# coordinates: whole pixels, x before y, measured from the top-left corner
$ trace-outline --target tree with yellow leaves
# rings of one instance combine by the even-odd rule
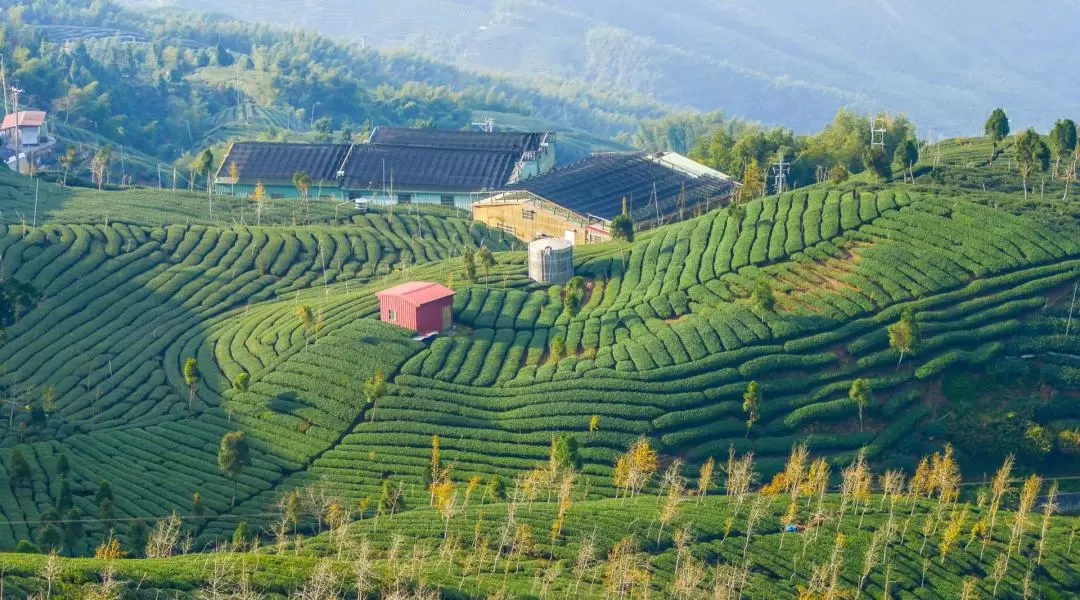
[[[447,539],[449,524],[450,520],[457,514],[458,504],[458,497],[451,479],[447,477],[443,477],[438,481],[433,483],[431,489],[434,505],[436,509],[444,519],[444,534],[443,539]]]
[[[684,487],[681,480],[672,482],[667,488],[667,497],[660,510],[658,520],[660,524],[657,539],[657,544],[659,544],[665,526],[669,524],[677,517],[679,506],[683,499]]]
[[[261,180],[256,183],[254,190],[251,195],[251,200],[256,203],[257,226],[261,226],[261,218],[268,195]]]
[[[727,464],[726,495],[735,498],[736,504],[732,517],[737,516],[742,505],[746,498],[755,477],[753,470],[753,452],[749,452],[741,457],[736,458],[733,445],[730,449]]]
[[[713,477],[715,465],[714,459],[710,455],[701,467],[699,473],[697,493],[699,503],[704,499],[711,485]]]
[[[943,533],[939,548],[939,556],[941,564],[943,565],[948,554],[956,544],[961,535],[969,514],[969,507],[966,503],[962,509],[953,508],[951,517]]]
[[[817,500],[817,511],[822,513],[824,497],[828,489],[830,474],[830,467],[828,461],[823,457],[816,460],[811,464],[805,483],[803,484],[804,492],[807,496],[807,507],[815,497]]]
[[[1012,551],[1020,552],[1022,548],[1022,542],[1025,531],[1029,524],[1029,516],[1036,503],[1042,484],[1042,478],[1037,475],[1031,475],[1025,482],[1021,490],[1018,507],[1013,516],[1013,521],[1007,554],[1011,556]]]
[[[614,481],[617,488],[632,497],[647,484],[657,469],[658,461],[657,453],[651,446],[647,439],[641,438],[630,447],[627,452],[618,458],[615,468]]]
[[[474,475],[469,478],[464,494],[464,499],[463,508],[467,508],[471,496],[482,481],[482,477],[478,475]]]
[[[1054,512],[1057,508],[1056,500],[1058,495],[1058,482],[1055,481],[1051,486],[1043,506],[1042,522],[1038,547],[1038,552],[1036,564],[1041,565],[1044,554],[1051,518]]]
[[[1002,465],[996,473],[992,482],[990,503],[987,516],[989,522],[984,532],[980,554],[980,561],[982,558],[987,544],[992,538],[997,514],[999,510],[1002,497],[1007,494],[1010,488],[1009,481],[1011,477],[1014,461],[1014,456],[1010,453],[1005,459]]]

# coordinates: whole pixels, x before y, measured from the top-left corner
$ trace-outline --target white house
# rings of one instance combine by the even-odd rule
[[[6,115],[0,125],[0,135],[3,139],[6,147],[12,150],[16,150],[16,144],[23,148],[30,149],[46,144],[49,140],[46,121],[47,113],[42,111],[22,111]],[[18,136],[15,135],[18,130]]]

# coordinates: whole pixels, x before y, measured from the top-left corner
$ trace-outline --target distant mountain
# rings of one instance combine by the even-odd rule
[[[1072,29],[1080,19],[1080,4],[1074,0],[1046,0],[1038,6],[1002,0],[906,0],[818,0],[810,3],[791,0],[683,0],[661,3],[645,0],[395,0],[128,0],[149,5],[176,4],[184,7],[223,12],[239,18],[314,29],[381,47],[404,47],[464,66],[523,74],[577,77],[652,95],[668,103],[706,110],[721,108],[728,113],[805,130],[818,129],[842,105],[864,110],[906,111],[923,129],[949,134],[975,133],[991,108],[1004,105],[1017,126],[1037,125],[1045,128],[1056,118],[1079,108],[1080,81],[1068,75],[1068,57],[1075,55]]]

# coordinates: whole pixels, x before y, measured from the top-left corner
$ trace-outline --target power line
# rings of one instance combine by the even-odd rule
[[[65,519],[45,520],[39,519],[17,520],[5,520],[4,523],[15,525],[33,525],[59,523],[65,524],[70,523],[109,523],[122,522],[151,521],[166,518],[170,515],[152,515],[154,516],[130,517],[120,517],[109,519],[86,517],[75,519]],[[226,514],[216,515],[192,515],[180,516],[181,521],[224,519],[265,518],[279,518],[281,513],[233,514]]]

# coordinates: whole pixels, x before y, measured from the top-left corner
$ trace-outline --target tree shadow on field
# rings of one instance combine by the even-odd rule
[[[277,395],[271,398],[268,402],[268,409],[276,413],[288,414],[295,416],[297,411],[308,406],[301,402],[297,393],[293,391],[289,391]]]

